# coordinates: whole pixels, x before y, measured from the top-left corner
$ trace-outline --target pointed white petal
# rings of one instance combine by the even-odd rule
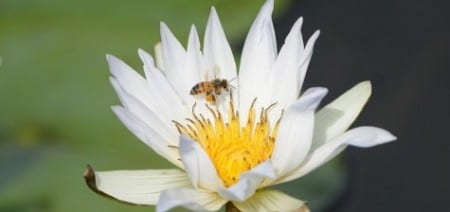
[[[151,97],[147,91],[147,85],[145,79],[129,66],[121,60],[111,55],[106,56],[108,62],[111,73],[113,76],[124,90],[131,94],[137,99],[150,107],[151,107]]]
[[[161,136],[159,132],[149,127],[144,122],[134,115],[125,109],[119,106],[113,106],[112,109],[125,126],[136,136],[142,141],[154,150],[155,152],[168,160],[178,167],[183,168],[183,164],[179,160],[180,156],[178,152],[174,148],[170,147],[168,142]]]
[[[166,124],[171,120],[184,118],[183,114],[177,111],[183,111],[180,107],[180,103],[171,105],[174,107],[162,107],[161,102],[162,96],[168,100],[166,101],[178,99],[178,97],[171,95],[171,89],[162,89],[149,84],[145,79],[125,63],[119,59],[111,55],[107,55],[107,59],[109,64],[113,79],[111,82],[123,104],[129,108],[133,107],[134,102],[137,102],[150,111],[151,111],[161,120],[167,120]],[[167,82],[163,78],[159,83]],[[126,102],[129,100],[135,100],[133,103]],[[135,114],[139,117],[142,114]],[[172,109],[176,106],[176,110]]]
[[[175,89],[181,98],[186,101],[190,99],[189,92],[192,84],[184,79],[194,74],[186,70],[186,52],[183,47],[177,39],[170,30],[166,24],[161,23],[161,37],[162,51],[164,71],[166,77],[170,83]]]
[[[311,37],[308,41],[306,45],[305,49],[303,53],[301,63],[300,61],[297,76],[297,83],[298,81],[297,88],[297,95],[300,94],[301,89],[303,85],[304,80],[308,67],[312,57],[314,45],[320,33],[318,29]]]
[[[154,47],[155,57],[156,63],[156,67],[160,70],[164,70],[163,58],[162,53],[162,47],[161,42],[158,42]]]
[[[392,134],[386,130],[381,128],[369,126],[361,126],[363,127],[358,127],[351,130],[347,132],[340,137],[341,142],[345,144],[362,148],[366,148],[375,146],[379,145],[396,140],[397,138]]]
[[[152,111],[144,105],[131,95],[121,89],[116,79],[111,77],[110,81],[113,87],[118,95],[126,110],[128,111],[147,125],[147,126],[155,131],[159,132],[159,135],[169,144],[174,145],[178,145],[177,136],[177,130],[169,120],[161,120],[156,113]]]
[[[284,43],[276,60],[272,71],[270,75],[269,81],[271,102],[276,102],[283,107],[288,105],[295,101],[298,97],[298,93],[294,92],[297,90],[298,84],[296,76],[298,71],[299,63],[302,58],[301,58],[303,50],[303,42],[301,32],[301,28],[303,20],[302,18],[299,18],[294,25],[286,38]]]
[[[152,56],[146,51],[143,49],[139,48],[138,50],[138,54],[140,58],[143,63],[144,67],[155,67],[155,63]],[[146,71],[145,74],[147,81],[150,76]],[[156,67],[155,69],[157,69]]]
[[[281,192],[273,190],[263,190],[259,191],[254,195],[244,202],[232,202],[236,207],[242,211],[263,211],[267,212],[274,211],[294,211],[298,209],[303,206],[304,206],[305,202],[301,201]]]
[[[193,211],[216,211],[220,209],[227,201],[216,194],[218,193],[199,190],[192,188],[187,187],[185,188],[175,189],[164,191],[161,195],[157,205],[157,211],[159,212],[168,211],[175,207],[180,206],[184,207]]]
[[[204,52],[208,68],[218,66],[220,70],[220,76],[215,76],[217,77],[224,78],[230,80],[237,76],[236,67],[235,61],[230,47],[216,11],[214,7],[213,7],[210,14],[207,25],[205,34],[204,47]]]
[[[219,177],[215,168],[208,155],[207,154],[198,143],[194,141],[183,135],[181,135],[179,149],[182,161],[185,167],[185,170],[194,187],[199,188],[205,189],[211,191],[216,191],[224,187],[223,183]]]
[[[199,82],[206,80],[202,77],[204,77],[205,66],[204,63],[203,56],[200,49],[200,43],[197,31],[194,25],[192,25],[191,30],[189,35],[187,51],[187,68],[192,70],[189,71],[193,74],[189,76],[188,75],[189,79],[184,80],[188,80],[191,85],[194,85]]]
[[[306,156],[310,148],[313,134],[314,118],[315,109],[327,92],[326,88],[317,87],[308,89],[300,98],[300,99],[288,108],[282,119],[279,127],[275,145],[271,159],[274,166],[277,172],[278,176],[282,176],[290,172],[298,167]]]
[[[247,111],[254,98],[258,98],[256,108],[259,108],[259,104],[264,105],[268,105],[274,102],[268,103],[267,92],[267,84],[269,75],[277,53],[276,46],[276,41],[271,16],[273,9],[273,0],[268,0],[263,6],[260,11],[249,32],[244,45],[241,60],[239,76],[239,85],[240,111]]]
[[[368,81],[364,81],[354,86],[332,102],[327,105],[316,114],[314,131],[313,146],[313,150],[330,140],[346,131],[357,117],[366,103],[371,94],[371,83]]]
[[[255,193],[262,181],[267,178],[272,179],[276,176],[275,171],[272,165],[269,160],[262,163],[247,172],[240,175],[239,181],[235,184],[225,189],[220,189],[219,194],[226,199],[234,201],[244,201]]]
[[[335,156],[340,152],[348,145],[353,145],[361,147],[369,147],[379,145],[396,140],[396,137],[387,131],[383,129],[375,127],[359,127],[351,130],[341,135],[321,146],[312,152],[310,156],[306,159],[304,164],[300,168],[284,179],[280,181],[280,183],[295,179],[303,176],[307,174],[327,162]]]
[[[165,190],[170,189],[188,186],[190,183],[185,173],[175,169],[159,170],[131,170],[109,171],[105,171],[95,172],[89,165],[84,173],[84,177],[87,185],[94,191],[98,193],[126,203],[142,205],[155,205],[157,202],[161,192]]]
[[[153,103],[158,110],[158,114],[164,115],[164,116],[167,121],[174,120],[180,120],[184,118],[190,112],[179,96],[163,74],[160,70],[156,67],[152,58],[145,50],[139,49],[138,52],[139,55],[144,64],[144,69],[148,87],[146,92],[149,92],[152,97]]]

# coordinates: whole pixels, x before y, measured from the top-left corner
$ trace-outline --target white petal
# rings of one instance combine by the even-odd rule
[[[310,148],[313,134],[314,118],[315,109],[327,92],[326,88],[317,87],[308,89],[300,98],[300,99],[289,107],[283,117],[280,124],[274,148],[271,159],[274,166],[277,172],[278,176],[282,176],[290,172],[298,167],[306,156]]]
[[[151,111],[161,120],[167,120],[167,121],[180,119],[184,117],[181,112],[179,100],[177,105],[172,102],[173,107],[162,107],[160,100],[162,95],[168,100],[179,99],[172,94],[170,89],[155,88],[155,85],[149,85],[145,79],[125,63],[119,59],[111,55],[107,55],[107,59],[114,79],[112,83],[118,93],[119,97],[124,97],[124,95],[121,96],[120,92],[124,93],[131,98],[121,98],[122,103],[128,107],[132,107],[132,103],[126,101],[130,99],[134,99],[134,102],[138,102]],[[167,82],[163,79],[160,79],[160,84]],[[175,112],[172,111],[174,106],[176,108]],[[140,117],[140,113],[136,115]]]
[[[205,34],[204,49],[204,53],[208,67],[219,66],[221,75],[216,77],[224,78],[230,80],[237,76],[236,67],[235,61],[230,47],[219,19],[217,14],[215,8],[213,7],[210,14],[207,25]]]
[[[161,37],[162,51],[164,71],[166,77],[170,83],[175,89],[181,98],[186,101],[191,98],[189,94],[189,90],[191,89],[192,85],[191,83],[186,81],[185,79],[194,74],[189,72],[186,68],[186,52],[183,47],[167,26],[167,25],[161,22]]]
[[[185,173],[175,169],[159,170],[132,170],[110,171],[105,171],[95,172],[89,165],[85,172],[84,177],[87,185],[94,191],[102,195],[108,196],[120,201],[132,204],[145,205],[155,205],[157,202],[161,192],[167,189],[170,189],[188,186],[190,183]]]
[[[316,114],[314,132],[313,145],[312,149],[314,149],[346,131],[357,117],[366,103],[371,94],[371,83],[368,81],[364,81],[354,86],[332,102],[327,105]]]
[[[277,59],[270,77],[269,82],[270,92],[272,92],[270,96],[272,102],[278,101],[281,106],[287,106],[297,99],[300,93],[304,80],[313,52],[313,47],[320,33],[319,30],[315,32],[308,41],[304,50],[300,30],[302,19],[299,19],[293,27],[290,33],[286,39],[286,42],[283,46]]]
[[[273,190],[263,190],[258,192],[250,198],[244,202],[232,202],[236,207],[242,211],[259,211],[263,212],[282,211],[294,211],[298,209],[303,206],[304,206],[305,202],[301,201],[281,192]]]
[[[297,88],[297,95],[300,93],[309,64],[312,57],[313,51],[314,46],[315,42],[320,34],[320,31],[317,30],[310,38],[307,43],[304,51],[302,57],[302,59],[299,65],[297,76],[298,87]]]
[[[204,81],[204,74],[205,68],[203,56],[200,49],[200,43],[197,31],[194,25],[193,25],[190,32],[188,41],[187,54],[187,68],[192,70],[189,71],[193,74],[187,77],[189,77],[190,78],[184,80],[190,81],[189,82],[192,86],[201,81]]]
[[[160,133],[149,127],[141,120],[130,112],[119,106],[113,106],[112,109],[125,126],[136,136],[142,141],[154,150],[155,152],[168,160],[178,167],[183,168],[183,164],[179,160],[180,156],[178,152],[174,148],[170,147],[168,141],[161,137]]]
[[[239,181],[235,184],[225,189],[219,190],[219,194],[226,199],[234,201],[244,201],[255,193],[256,190],[265,178],[273,179],[275,176],[275,171],[272,165],[269,160],[262,163],[247,172],[240,175]]]
[[[276,41],[271,16],[273,9],[273,0],[268,0],[263,6],[260,11],[249,32],[244,45],[241,60],[239,76],[239,85],[240,111],[247,111],[254,98],[258,98],[256,108],[259,108],[259,105],[268,105],[274,102],[268,102],[267,93],[267,85],[269,74],[275,59],[277,53],[276,46]]]
[[[147,91],[148,88],[145,79],[125,63],[119,59],[111,55],[106,56],[109,66],[110,70],[113,76],[124,90],[146,105],[151,107],[151,102],[152,98]]]
[[[331,159],[344,149],[348,145],[353,145],[361,147],[369,147],[378,145],[393,141],[397,138],[387,131],[383,129],[375,127],[359,127],[351,130],[339,136],[327,143],[313,151],[311,155],[306,160],[304,164],[296,171],[284,179],[279,182],[284,182],[298,178],[303,176],[307,174],[315,169],[319,167]]]
[[[156,113],[152,111],[127,92],[122,90],[116,79],[111,77],[110,81],[112,85],[119,97],[126,110],[133,114],[134,116],[138,118],[143,122],[149,127],[155,131],[159,132],[160,136],[171,145],[178,145],[177,138],[177,132],[176,128],[174,128],[172,123],[168,120],[161,120]]]
[[[271,102],[278,102],[283,108],[288,105],[295,101],[298,97],[298,93],[296,93],[297,87],[298,82],[296,77],[299,65],[303,50],[303,42],[301,32],[301,28],[303,20],[302,18],[299,18],[294,25],[285,40],[285,42],[281,49],[279,54],[274,64],[274,66],[269,79]]]
[[[368,126],[361,126],[363,127],[358,127],[351,130],[342,135],[338,140],[343,143],[353,146],[364,148],[372,147],[396,140],[397,138],[388,131],[381,128],[374,127]],[[337,140],[333,142],[338,142]]]
[[[199,190],[192,188],[187,187],[185,188],[175,189],[164,191],[161,195],[157,205],[157,211],[159,212],[168,211],[173,208],[179,206],[184,207],[193,211],[216,211],[220,209],[227,201],[219,196],[214,192],[210,192]]]
[[[165,77],[162,72],[155,67],[152,57],[145,51],[139,48],[138,53],[144,64],[144,69],[148,87],[147,90],[152,97],[153,103],[158,110],[158,113],[164,114],[165,120],[169,121],[172,120],[180,120],[186,117],[186,115],[190,113],[190,110],[183,103],[181,99],[178,95]]]
[[[207,154],[198,143],[194,141],[183,135],[181,135],[179,149],[182,161],[185,167],[185,170],[194,187],[199,188],[205,189],[211,191],[216,191],[224,187],[223,183],[219,177],[215,168],[208,155]]]
[[[156,64],[157,68],[160,70],[164,70],[163,58],[162,53],[162,47],[161,42],[158,42],[154,47],[155,56]]]

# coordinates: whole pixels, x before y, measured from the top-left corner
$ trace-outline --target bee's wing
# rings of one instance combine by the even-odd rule
[[[221,70],[219,66],[218,65],[214,65],[213,71],[214,75],[214,79],[219,78],[220,78],[221,74]]]
[[[210,80],[209,76],[209,72],[210,71],[206,70],[204,76],[204,80],[209,81]]]

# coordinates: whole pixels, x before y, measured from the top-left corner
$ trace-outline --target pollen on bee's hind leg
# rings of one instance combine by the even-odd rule
[[[215,104],[216,102],[216,98],[214,94],[207,94],[205,97],[205,98],[207,102]]]

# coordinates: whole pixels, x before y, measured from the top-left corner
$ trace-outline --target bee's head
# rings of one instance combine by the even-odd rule
[[[222,87],[226,89],[228,89],[229,84],[228,81],[229,80],[223,79],[222,78],[221,83]]]

